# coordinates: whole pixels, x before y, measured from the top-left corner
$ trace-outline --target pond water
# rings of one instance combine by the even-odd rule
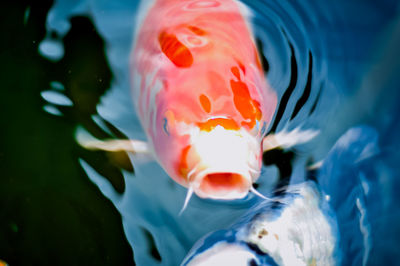
[[[229,226],[259,200],[253,194],[240,201],[220,202],[192,197],[183,215],[179,214],[186,196],[186,189],[172,181],[158,164],[144,156],[121,152],[89,151],[78,145],[76,135],[89,134],[99,139],[122,138],[147,140],[134,109],[130,83],[129,56],[134,41],[135,20],[142,15],[139,1],[129,0],[110,1],[94,0],[57,0],[47,3],[47,8],[32,4],[20,4],[10,10],[10,21],[19,19],[15,31],[26,35],[22,41],[16,38],[7,46],[12,64],[4,70],[7,89],[1,114],[4,125],[0,162],[3,172],[0,187],[0,206],[2,210],[0,241],[0,258],[12,265],[74,264],[147,265],[179,265],[195,242],[209,232]],[[400,41],[400,4],[395,1],[307,1],[242,0],[240,6],[252,29],[262,60],[266,78],[278,97],[278,106],[269,129],[270,133],[298,128],[319,130],[320,134],[311,141],[286,151],[264,156],[264,164],[257,188],[263,195],[271,195],[279,182],[300,183],[306,178],[305,165],[323,160],[337,139],[351,127],[366,124],[378,130],[381,154],[375,168],[376,181],[367,202],[371,209],[371,246],[366,264],[397,265],[400,234],[399,197],[396,193],[400,186],[399,172],[396,167],[399,160],[399,106],[400,65],[398,61]]]

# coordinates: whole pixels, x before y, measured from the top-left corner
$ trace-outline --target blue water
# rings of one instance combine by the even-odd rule
[[[383,202],[378,217],[373,217],[372,223],[376,229],[372,239],[373,247],[369,257],[368,265],[397,264],[400,233],[399,197],[395,194],[400,187],[399,174],[396,165],[399,161],[399,106],[400,65],[398,61],[400,42],[400,4],[395,1],[281,1],[246,0],[241,2],[249,9],[248,18],[262,53],[269,65],[264,64],[267,79],[277,93],[280,102],[271,131],[289,130],[300,126],[304,129],[320,129],[320,135],[309,143],[296,147],[291,182],[301,182],[305,175],[304,166],[312,159],[313,163],[322,160],[335,142],[348,128],[361,124],[368,124],[378,131],[383,154],[377,162],[376,173],[379,177],[375,189],[380,192],[375,194],[368,200]],[[124,193],[118,193],[110,182],[81,157],[79,161],[89,178],[112,203],[121,215],[125,234],[133,251],[135,263],[139,265],[178,265],[195,242],[206,233],[228,226],[254,204],[255,199],[250,197],[241,202],[225,203],[202,200],[194,196],[182,216],[178,215],[184,201],[186,190],[173,182],[157,164],[140,156],[129,155],[136,173],[122,170],[125,187]],[[96,108],[97,114],[92,115],[92,121],[105,131],[110,132],[104,121],[108,122],[129,138],[145,140],[145,136],[135,113],[130,93],[128,66],[129,54],[133,42],[134,22],[139,10],[138,1],[57,0],[49,12],[46,25],[48,34],[39,47],[39,53],[50,61],[56,62],[64,58],[63,38],[70,30],[69,18],[80,15],[89,17],[106,44],[105,51],[113,76],[111,86]],[[69,106],[71,101],[63,97],[63,85],[55,82],[49,92],[41,94],[43,98],[50,103],[45,109],[48,113],[58,116],[62,114],[57,106]],[[258,190],[267,196],[271,193],[279,175],[276,166],[263,167]]]

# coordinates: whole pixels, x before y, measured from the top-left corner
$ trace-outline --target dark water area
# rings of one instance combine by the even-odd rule
[[[134,19],[138,14],[139,1],[59,1],[20,1],[1,4],[3,12],[0,25],[4,35],[0,44],[1,71],[0,121],[2,125],[0,133],[0,260],[15,265],[178,265],[195,242],[206,233],[228,226],[257,201],[251,197],[242,202],[220,203],[194,197],[182,216],[178,215],[187,191],[173,182],[157,164],[125,152],[89,151],[77,143],[77,132],[86,132],[98,139],[146,139],[135,112],[129,88],[128,57],[133,38]],[[299,182],[306,177],[305,166],[322,160],[339,137],[351,127],[366,123],[378,131],[382,152],[372,173],[379,177],[374,194],[366,200],[369,205],[380,208],[370,225],[375,229],[372,238],[373,247],[367,265],[397,265],[399,258],[397,250],[400,246],[400,214],[398,190],[400,186],[399,123],[400,53],[400,5],[395,1],[253,1],[242,1],[252,12],[251,23],[267,79],[278,95],[279,103],[268,133],[298,128],[320,130],[320,134],[308,144],[291,149],[275,149],[264,154],[262,174],[255,187],[265,195],[271,195],[272,188]]]
[[[38,46],[46,34],[45,20],[53,1],[15,2],[3,3],[1,25],[2,31],[7,33],[0,44],[2,65],[0,73],[2,82],[0,112],[2,125],[0,147],[0,258],[11,265],[134,265],[133,252],[127,241],[122,228],[121,216],[89,179],[78,163],[77,157],[87,158],[88,162],[99,167],[100,171],[110,178],[118,191],[123,192],[124,185],[119,167],[113,163],[113,157],[101,152],[88,152],[81,148],[74,139],[74,128],[77,123],[84,124],[102,137],[106,134],[90,122],[89,116],[96,112],[95,108],[100,96],[106,92],[110,85],[111,74],[104,55],[104,43],[89,19],[84,17],[73,19],[71,30],[64,40],[66,55],[60,62],[53,63],[39,55]],[[64,117],[53,117],[43,110],[44,101],[40,96],[40,92],[49,88],[49,83],[54,80],[62,81],[75,106],[62,109]],[[127,168],[132,170],[128,160]]]

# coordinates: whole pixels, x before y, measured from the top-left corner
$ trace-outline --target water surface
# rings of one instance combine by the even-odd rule
[[[0,204],[2,212],[0,238],[0,258],[12,264],[99,264],[178,265],[196,240],[208,232],[228,226],[256,202],[254,196],[240,202],[224,203],[204,200],[194,197],[182,216],[178,216],[187,191],[173,182],[156,163],[131,154],[84,150],[76,141],[75,133],[84,130],[98,138],[129,138],[146,140],[135,112],[130,92],[128,60],[134,37],[135,19],[139,14],[139,1],[58,0],[43,7],[36,4],[14,4],[9,10],[7,30],[15,33],[4,44],[3,69],[5,87],[1,113],[3,124],[0,164],[3,171],[0,188]],[[386,203],[382,216],[375,220],[377,231],[369,264],[395,264],[400,222],[396,192],[399,185],[396,163],[398,159],[398,108],[399,64],[392,58],[398,58],[399,6],[395,1],[381,1],[379,5],[372,1],[242,1],[261,54],[266,77],[278,96],[279,104],[270,128],[271,133],[300,126],[304,129],[319,129],[322,133],[314,140],[291,151],[265,156],[263,172],[257,189],[266,195],[270,194],[279,178],[295,183],[304,180],[306,162],[322,160],[337,138],[351,126],[366,123],[376,128],[381,136],[381,145],[387,154],[384,160],[386,169],[379,186]]]

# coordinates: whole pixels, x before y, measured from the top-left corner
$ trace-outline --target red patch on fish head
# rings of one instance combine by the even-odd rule
[[[175,34],[170,34],[164,31],[160,33],[158,40],[162,51],[175,66],[185,68],[190,67],[193,63],[193,57],[190,51],[183,43],[179,41]]]
[[[241,81],[239,68],[235,66],[231,68],[232,74],[239,80],[237,81],[231,79],[230,84],[232,91],[234,104],[236,109],[240,114],[246,121],[242,121],[240,125],[247,127],[251,130],[256,124],[256,120],[260,120],[262,116],[262,112],[261,111],[259,102],[255,100],[251,97],[249,89],[245,82]]]
[[[206,95],[202,94],[201,94],[199,98],[200,103],[205,112],[210,113],[211,109],[211,103],[209,99]]]

